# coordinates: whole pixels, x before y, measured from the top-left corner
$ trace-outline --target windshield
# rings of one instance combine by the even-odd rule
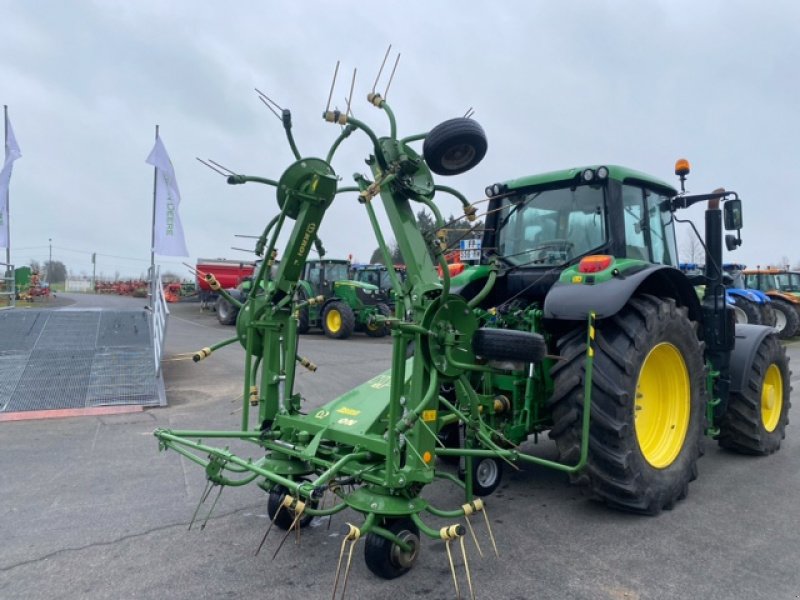
[[[329,263],[325,265],[325,279],[328,281],[332,281],[349,280],[349,266],[345,263]]]
[[[587,186],[515,194],[503,199],[496,230],[497,253],[512,265],[562,265],[603,245],[607,239],[604,188]]]
[[[786,273],[775,275],[776,288],[782,291],[789,292],[800,292],[800,274]]]

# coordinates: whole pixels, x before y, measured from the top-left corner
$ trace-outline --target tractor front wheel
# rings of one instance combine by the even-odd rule
[[[763,324],[762,315],[760,308],[756,303],[746,298],[739,296],[734,296],[734,305],[742,311],[747,319],[743,323],[759,325]]]
[[[339,301],[335,301],[326,305],[323,311],[322,320],[322,327],[326,336],[336,339],[346,339],[352,334],[355,328],[355,317],[351,308],[343,302]]]
[[[788,423],[788,413],[790,406],[790,373],[785,348],[779,343],[775,335],[769,335],[758,345],[752,364],[741,391],[731,393],[727,409],[720,424],[719,446],[745,454],[758,455],[765,455],[773,453],[779,449]]]
[[[217,301],[216,306],[217,319],[221,325],[235,325],[238,314],[238,308],[234,307],[226,298],[220,296]]]
[[[597,322],[591,394],[590,425],[588,436],[588,463],[582,471],[572,477],[573,482],[585,486],[593,496],[616,508],[655,515],[686,496],[689,482],[697,477],[697,460],[701,454],[706,394],[703,346],[696,335],[697,325],[688,318],[686,309],[677,307],[674,300],[641,295],[631,299],[617,315]],[[554,424],[549,436],[556,441],[562,463],[573,465],[578,463],[581,451],[586,345],[586,331],[579,328],[558,340],[559,354],[564,358],[553,368],[554,390],[551,400]]]
[[[410,570],[418,557],[420,546],[419,528],[410,518],[401,518],[399,519],[387,519],[384,523],[383,527],[396,536],[406,545],[407,549],[375,533],[368,533],[366,537],[364,555],[367,567],[376,575],[384,579],[393,579],[402,575]]]

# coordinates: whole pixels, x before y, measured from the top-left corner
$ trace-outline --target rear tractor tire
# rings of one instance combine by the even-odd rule
[[[220,296],[217,301],[216,306],[217,319],[220,324],[229,326],[235,324],[238,316],[239,309],[231,304],[226,298]]]
[[[795,336],[800,330],[800,316],[793,304],[781,298],[772,297],[771,299],[776,318],[775,328],[780,339],[788,339]]]
[[[343,302],[339,301],[333,301],[326,305],[322,314],[322,327],[326,336],[336,339],[346,339],[352,334],[355,328],[355,317],[351,308]]]
[[[772,334],[763,339],[756,351],[751,368],[744,383],[744,389],[732,393],[725,413],[721,421],[719,442],[720,446],[745,454],[758,455],[768,455],[778,450],[785,435],[790,405],[791,377],[785,349]]]
[[[701,454],[705,421],[706,387],[702,344],[697,338],[697,325],[688,318],[686,309],[677,307],[673,299],[641,295],[631,298],[618,314],[596,323],[587,466],[571,480],[585,487],[596,498],[615,508],[651,515],[672,507],[687,495],[689,482],[697,477],[697,460]],[[586,330],[580,327],[558,340],[559,353],[564,359],[553,368],[554,390],[551,400],[554,424],[549,436],[556,441],[561,461],[570,465],[576,465],[580,458],[586,347]]]
[[[364,554],[366,565],[375,575],[384,579],[393,579],[402,575],[409,571],[417,559],[421,545],[418,526],[409,518],[401,518],[397,519],[386,519],[383,526],[411,548],[407,551],[397,544],[374,533],[368,533],[365,541]]]
[[[739,308],[746,318],[745,324],[763,325],[762,314],[758,304],[746,298],[739,296],[734,296],[734,303],[737,308]]]

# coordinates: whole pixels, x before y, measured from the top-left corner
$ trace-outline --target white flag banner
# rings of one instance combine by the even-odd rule
[[[14,134],[11,124],[6,114],[5,125],[6,136],[5,151],[5,157],[2,169],[0,172],[0,247],[4,248],[8,248],[9,240],[9,210],[8,201],[10,180],[14,161],[22,156]]]
[[[155,145],[145,162],[156,167],[154,237],[154,253],[164,256],[189,256],[185,242],[183,230],[179,214],[180,195],[175,176],[173,166],[160,137],[156,137]]]

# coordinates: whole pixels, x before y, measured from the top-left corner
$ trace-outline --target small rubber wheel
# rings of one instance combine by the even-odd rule
[[[268,499],[267,510],[270,520],[274,520],[276,526],[285,531],[290,528],[296,516],[294,510],[284,508],[278,511],[288,490],[282,486],[276,486],[269,492]],[[299,521],[300,528],[308,526],[314,517],[307,513],[302,515]]]
[[[503,471],[502,461],[497,457],[479,458],[475,457],[472,462],[473,493],[475,496],[484,497],[489,495],[495,491],[500,484],[502,479]],[[462,470],[458,476],[464,480],[465,474]]]
[[[441,428],[437,434],[438,438],[445,447],[449,449],[461,448],[461,425],[458,423],[451,423]],[[461,457],[452,455],[442,455],[438,457],[443,463],[453,465],[458,465],[460,461]]]
[[[480,124],[470,118],[456,118],[445,121],[433,128],[427,135],[423,144],[423,155],[431,171],[440,175],[455,175],[468,171],[479,163],[485,155],[488,147],[486,136]]]
[[[546,344],[542,335],[523,331],[487,328],[481,328],[476,331],[473,337],[472,344],[475,354],[482,358],[490,360],[503,360],[528,362],[532,363],[541,361],[546,353]]]
[[[374,533],[368,533],[365,542],[364,554],[366,565],[375,575],[384,579],[393,579],[406,573],[412,568],[418,556],[420,548],[419,530],[416,524],[409,518],[385,520],[383,527],[391,532],[411,548],[406,551],[400,546]]]

